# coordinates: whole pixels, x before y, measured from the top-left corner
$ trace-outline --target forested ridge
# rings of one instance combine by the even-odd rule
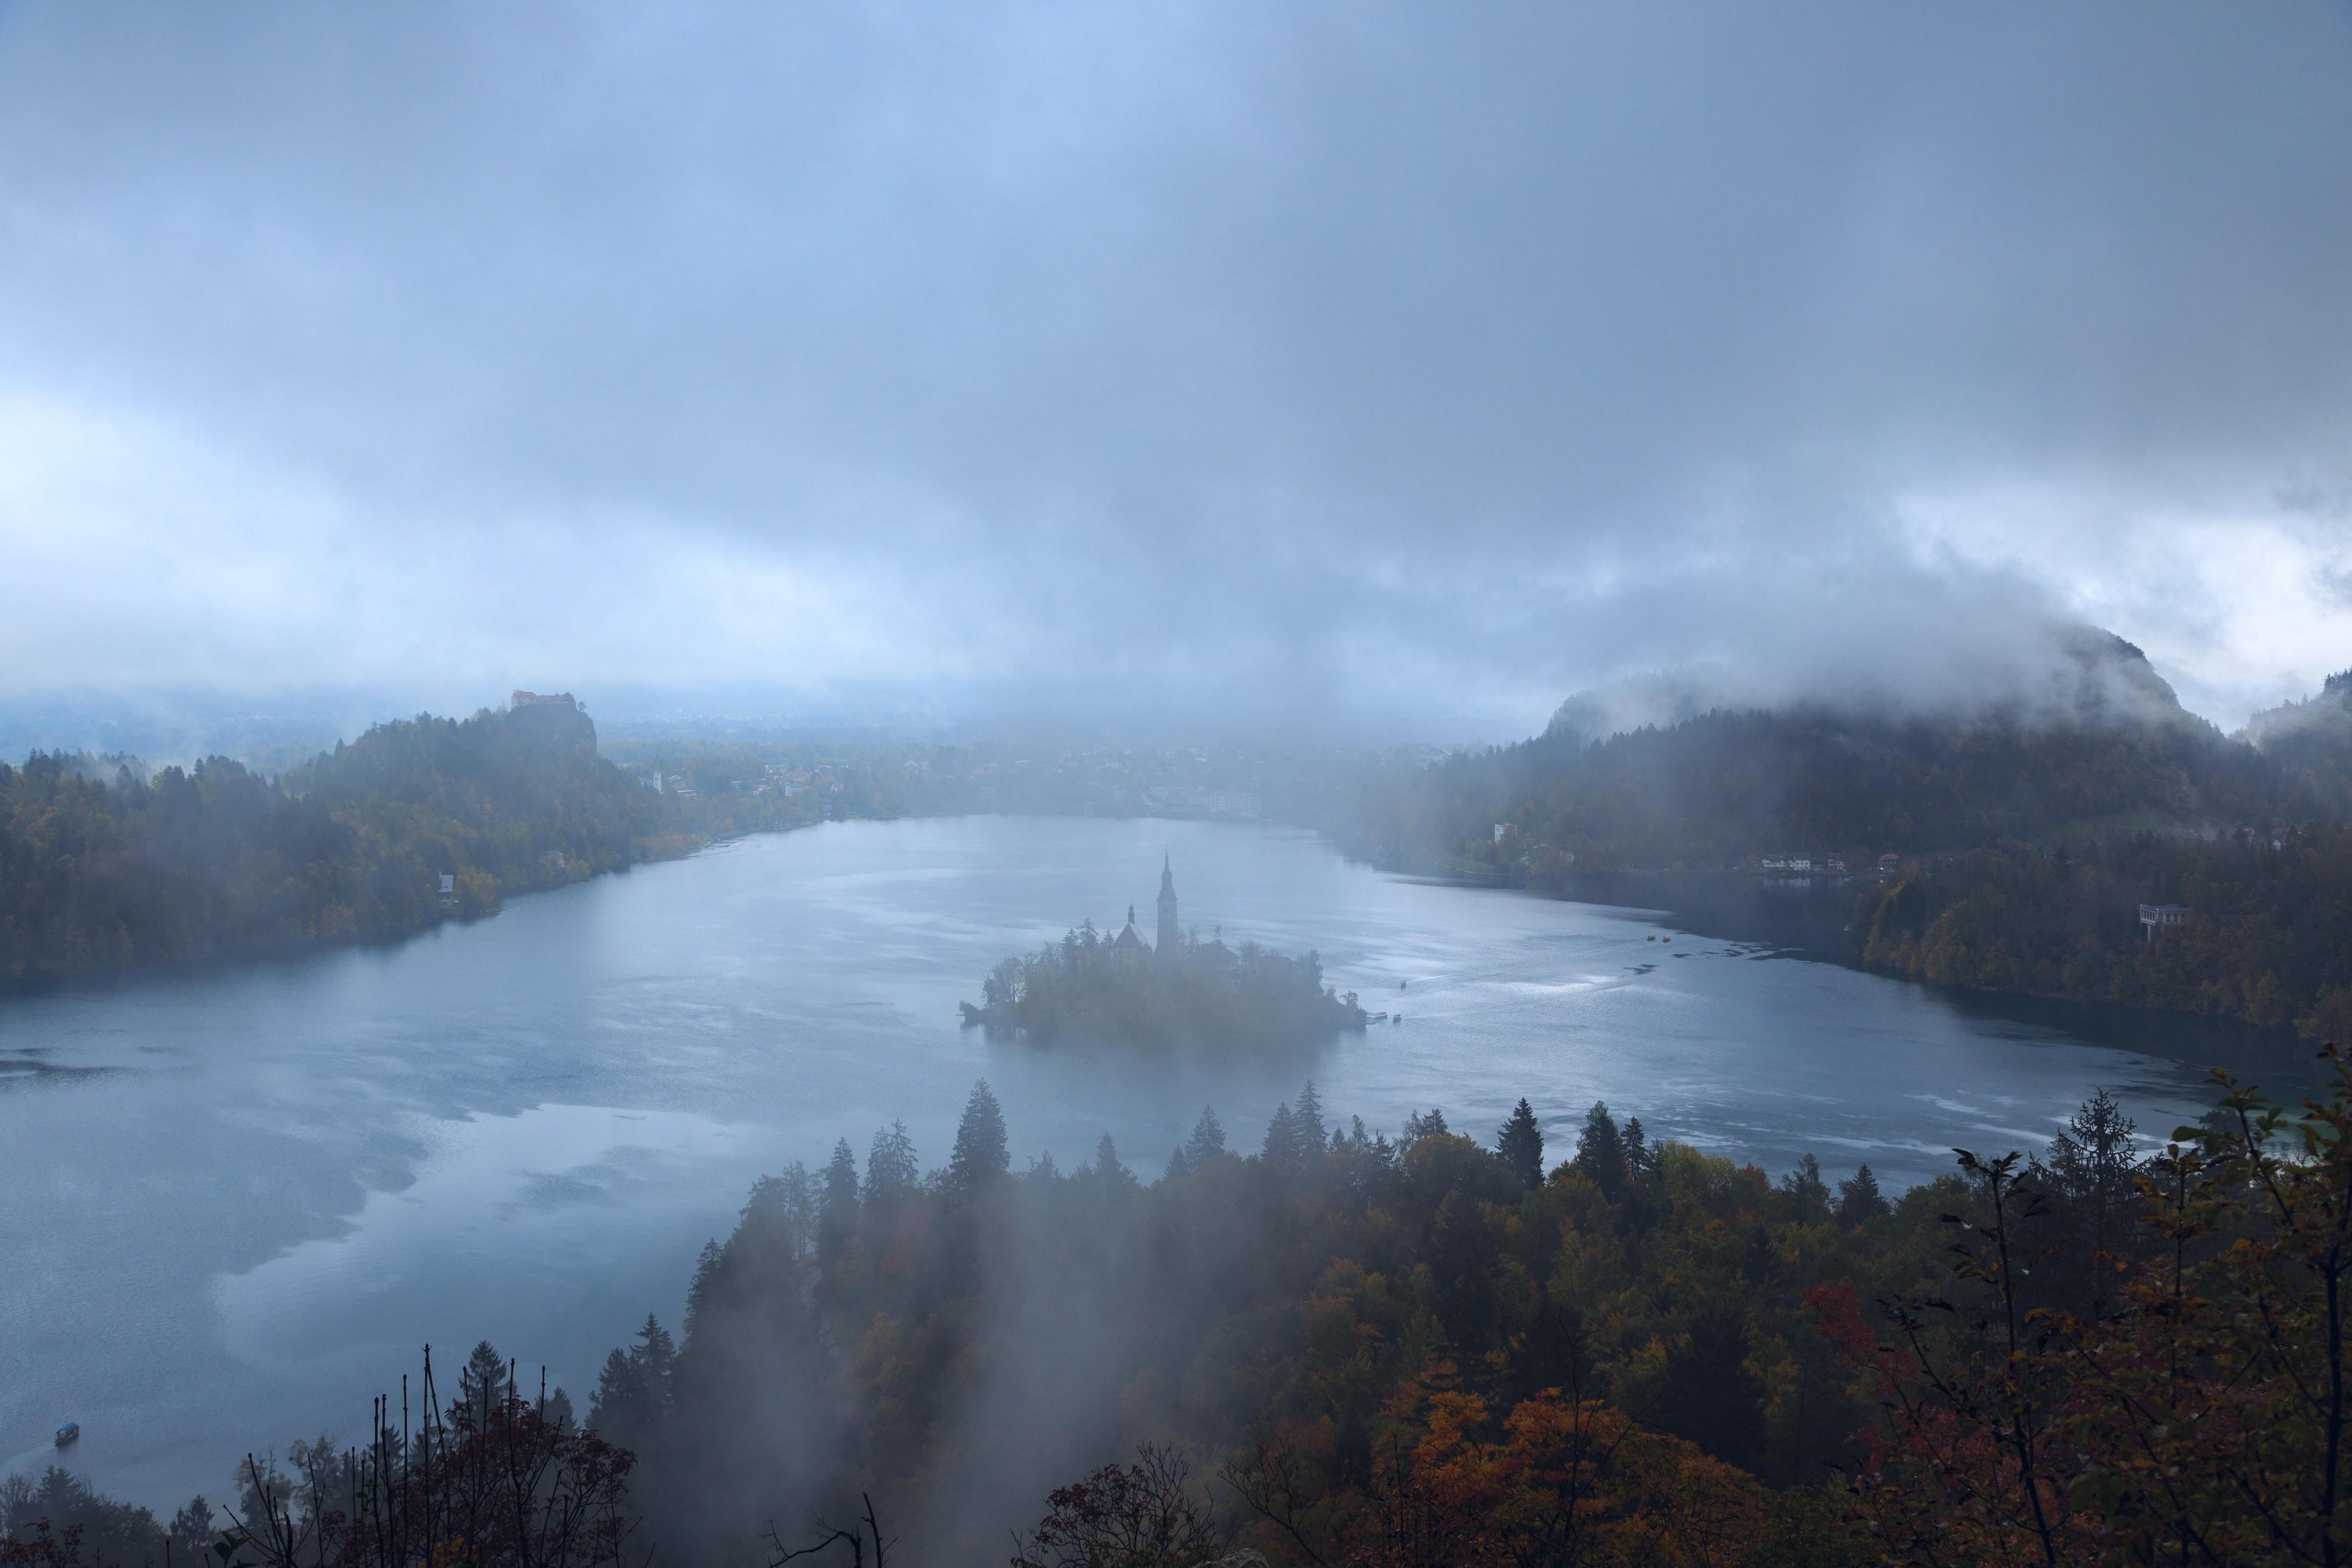
[[[94,766],[89,759],[36,753],[19,767],[0,764],[0,985],[16,986],[99,972],[249,957],[409,934],[442,920],[492,914],[504,899],[688,849],[709,834],[735,830],[742,803],[704,803],[659,795],[599,755],[593,721],[572,707],[548,703],[457,721],[426,716],[378,726],[274,780],[220,756],[146,774]]]
[[[2257,716],[2244,739],[2230,739],[2181,710],[2126,644],[2099,655],[2132,673],[2135,706],[2074,712],[1990,711],[1941,720],[1827,710],[1715,711],[1598,740],[1565,723],[1531,741],[1375,779],[1341,841],[1381,864],[1568,893],[1618,869],[1759,874],[1768,857],[1797,855],[1855,878],[1843,955],[1869,968],[1937,984],[2190,1013],[2322,1037],[2352,1037],[2352,672],[2331,678],[2317,697]],[[2150,942],[2138,917],[2141,903],[2185,904],[2187,916]],[[1670,879],[1654,895],[1671,907]]]
[[[2267,1028],[2294,1028],[2307,1038],[2352,1038],[2352,828],[2318,824],[2277,831],[2188,838],[2140,833],[2048,849],[2018,844],[1977,851],[1862,884],[1850,932],[1854,953],[1867,968],[1942,984],[2099,1001],[2232,1019]],[[2151,934],[2137,917],[2141,901],[2185,905],[2182,922]]]

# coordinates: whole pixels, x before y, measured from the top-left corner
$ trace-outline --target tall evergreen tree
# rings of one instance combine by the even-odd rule
[[[1213,1108],[1204,1108],[1183,1151],[1189,1164],[1196,1170],[1226,1150],[1225,1132]]]
[[[1318,1155],[1328,1146],[1328,1137],[1323,1116],[1320,1098],[1310,1079],[1304,1086],[1293,1107],[1294,1135],[1299,1152],[1309,1158]]]
[[[877,1131],[871,1144],[866,1171],[865,1201],[869,1205],[896,1205],[913,1194],[921,1184],[916,1148],[902,1121],[895,1121],[889,1128]]]
[[[457,1394],[444,1414],[453,1433],[463,1434],[484,1429],[493,1412],[505,1396],[509,1370],[506,1362],[488,1341],[478,1342],[459,1373]]]
[[[959,1124],[947,1173],[948,1185],[951,1191],[968,1197],[984,1189],[1006,1173],[1010,1162],[1007,1131],[1000,1105],[984,1079],[976,1083]]]
[[[2030,1170],[2048,1205],[2042,1223],[2057,1237],[2059,1258],[2042,1278],[2064,1298],[2064,1306],[2088,1317],[2105,1317],[2112,1293],[2112,1267],[2093,1261],[2099,1255],[2130,1251],[2138,1236],[2136,1179],[2141,1167],[2135,1142],[2136,1123],[2103,1087],[2075,1111]]]
[[[1443,1110],[1433,1109],[1425,1113],[1409,1113],[1403,1127],[1399,1143],[1400,1149],[1407,1149],[1423,1138],[1448,1135],[1449,1130]]]
[[[1099,1141],[1093,1167],[1098,1176],[1115,1183],[1131,1182],[1133,1176],[1119,1161],[1113,1140],[1107,1131]]]
[[[1521,1098],[1508,1119],[1501,1125],[1496,1137],[1496,1152],[1526,1186],[1532,1188],[1542,1185],[1544,1175],[1543,1159],[1544,1141],[1540,1127],[1528,1100]]]
[[[1278,1104],[1270,1117],[1261,1156],[1269,1163],[1290,1166],[1297,1163],[1297,1137],[1293,1110],[1287,1104]]]
[[[831,1260],[856,1230],[859,1182],[856,1160],[846,1138],[838,1140],[826,1168],[818,1218],[818,1245],[820,1256]]]
[[[1640,1118],[1635,1116],[1628,1119],[1623,1129],[1623,1140],[1627,1164],[1632,1174],[1638,1179],[1651,1170],[1656,1156],[1649,1143]]]
[[[1808,1226],[1826,1223],[1831,1215],[1829,1187],[1822,1175],[1817,1156],[1808,1152],[1801,1157],[1796,1167],[1783,1177],[1780,1185],[1792,1200],[1798,1222]]]
[[[1622,1132],[1604,1102],[1596,1101],[1590,1110],[1580,1135],[1573,1164],[1613,1201],[1622,1198],[1631,1185],[1631,1173]]]
[[[1840,1183],[1837,1217],[1842,1225],[1853,1228],[1889,1212],[1889,1207],[1869,1166],[1865,1163],[1859,1167],[1854,1175]]]

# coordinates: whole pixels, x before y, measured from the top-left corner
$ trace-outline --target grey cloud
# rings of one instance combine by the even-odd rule
[[[222,526],[289,589],[352,606],[279,636],[143,573],[129,521],[119,571],[143,637],[205,641],[207,679],[268,689],[299,664],[305,679],[441,691],[504,662],[646,686],[763,682],[800,694],[932,686],[997,704],[1190,703],[1286,720],[1328,711],[1448,735],[1533,729],[1567,689],[1655,665],[1731,659],[1788,688],[1848,667],[1854,649],[2059,617],[2078,584],[1919,549],[1903,529],[1903,498],[2038,484],[2126,516],[2151,495],[2287,512],[2302,476],[2338,471],[2352,390],[2352,35],[2339,11],[2148,5],[1948,10],[1853,4],[1769,7],[605,7],[553,17],[446,6],[361,10],[12,8],[0,23],[0,391],[164,430],[234,474],[268,476],[315,502],[316,526],[260,537]],[[75,600],[70,620],[1,647],[12,690],[135,684],[148,666],[107,656],[132,613]],[[812,598],[703,613],[713,578],[798,583]]]

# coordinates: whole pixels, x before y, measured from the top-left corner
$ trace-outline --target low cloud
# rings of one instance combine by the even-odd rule
[[[469,707],[511,682],[642,693],[756,692],[775,705],[1167,717],[1471,739],[1536,730],[1564,692],[1643,670],[1717,662],[1776,690],[1863,679],[1928,700],[2011,629],[2094,620],[2137,641],[2191,703],[2227,725],[2352,659],[2340,435],[2352,413],[2352,26],[2318,7],[2245,16],[2121,4],[1992,16],[1845,5],[1673,15],[1644,6],[1506,7],[1468,16],[1397,6],[1082,13],[618,5],[551,23],[453,6],[383,14],[165,10],[130,26],[82,7],[0,13],[0,542],[14,580],[0,633],[0,702],[198,685],[227,691],[365,690],[404,706]]]

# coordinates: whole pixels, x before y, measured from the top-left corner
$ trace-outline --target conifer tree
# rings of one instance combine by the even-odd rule
[[[1132,1179],[1131,1174],[1120,1163],[1111,1136],[1107,1131],[1100,1139],[1096,1154],[1094,1167],[1097,1176],[1116,1181],[1128,1181]]]
[[[1270,1117],[1261,1156],[1270,1163],[1287,1165],[1297,1163],[1297,1139],[1293,1112],[1288,1104],[1278,1104]]]
[[[1226,1135],[1213,1108],[1205,1107],[1182,1151],[1189,1168],[1197,1169],[1226,1151]]]
[[[826,1169],[818,1219],[818,1246],[821,1256],[830,1260],[854,1233],[856,1226],[859,1181],[854,1152],[845,1138],[838,1140]]]
[[[984,1189],[1005,1173],[1010,1163],[1007,1133],[1000,1104],[984,1079],[976,1082],[958,1127],[947,1174],[948,1189],[960,1195],[970,1196]]]
[[[890,1205],[904,1200],[917,1190],[921,1180],[916,1149],[902,1120],[894,1121],[889,1128],[877,1131],[871,1145],[866,1170],[864,1194],[866,1205]]]
[[[459,1373],[458,1394],[446,1413],[449,1426],[461,1433],[481,1429],[489,1420],[491,1413],[504,1398],[509,1373],[506,1362],[488,1341],[478,1342]]]
[[[1320,1154],[1328,1144],[1319,1096],[1310,1079],[1304,1086],[1293,1107],[1293,1133],[1298,1152],[1310,1158]]]
[[[649,1312],[645,1323],[635,1337],[637,1342],[631,1350],[631,1359],[643,1368],[647,1390],[666,1404],[672,1390],[677,1356],[676,1346],[671,1335],[659,1324],[656,1316]]]
[[[1580,1135],[1574,1163],[1577,1169],[1593,1182],[1612,1201],[1621,1200],[1629,1189],[1631,1173],[1622,1136],[1605,1102],[1596,1101],[1588,1113],[1586,1121]]]
[[[1636,1116],[1628,1119],[1622,1131],[1627,1164],[1632,1174],[1637,1179],[1650,1171],[1656,1157],[1655,1152],[1650,1146],[1640,1118]]]
[[[1860,1166],[1855,1174],[1840,1184],[1837,1216],[1842,1224],[1850,1227],[1858,1226],[1888,1212],[1888,1205],[1867,1163]]]
[[[1499,1156],[1528,1188],[1542,1185],[1544,1141],[1541,1130],[1528,1100],[1523,1097],[1496,1134],[1496,1150]]]
[[[1831,1215],[1829,1188],[1821,1173],[1817,1156],[1809,1152],[1801,1157],[1796,1167],[1782,1178],[1780,1186],[1791,1197],[1799,1223],[1806,1225],[1824,1224]]]

